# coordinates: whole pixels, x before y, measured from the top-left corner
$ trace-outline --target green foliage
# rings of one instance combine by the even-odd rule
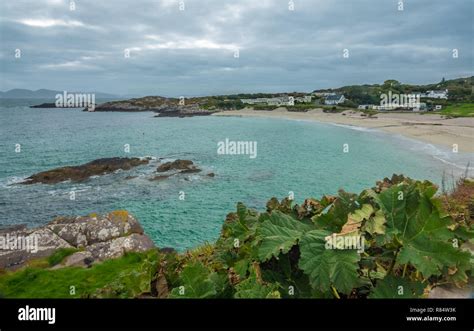
[[[380,97],[382,93],[386,94],[390,91],[394,94],[409,94],[415,92],[424,92],[430,90],[441,90],[448,89],[448,100],[436,99],[422,98],[421,102],[426,102],[429,107],[433,105],[443,105],[442,113],[451,116],[473,116],[474,108],[473,110],[474,94],[472,91],[474,84],[474,76],[470,77],[448,80],[442,80],[438,83],[423,85],[419,85],[403,84],[395,80],[387,80],[382,84],[344,86],[336,89],[324,90],[324,92],[333,92],[338,94],[342,94],[350,101],[347,105],[351,107],[355,104],[359,105],[366,104],[380,104]]]
[[[326,249],[326,237],[330,236],[331,232],[320,230],[312,230],[305,234],[300,244],[301,256],[299,263],[300,268],[308,275],[312,287],[326,293],[333,285],[340,293],[349,294],[358,284],[358,262],[361,256],[354,250],[348,250]]]
[[[415,181],[395,174],[390,180],[386,178],[374,187],[357,194],[340,191],[337,196],[324,196],[319,200],[310,197],[301,206],[285,198],[280,202],[274,197],[267,203],[265,212],[258,212],[238,203],[236,212],[228,215],[223,225],[220,237],[215,244],[207,244],[182,254],[153,252],[128,255],[96,265],[89,269],[77,268],[50,269],[30,268],[0,275],[0,292],[7,297],[69,297],[69,285],[77,286],[77,297],[138,297],[144,295],[175,298],[407,298],[422,297],[430,289],[440,284],[452,284],[463,288],[472,278],[473,255],[463,248],[463,244],[474,239],[473,219],[463,206],[462,219],[457,213],[453,219],[448,212],[458,210],[451,199],[446,210],[446,197],[436,195],[437,187],[430,182]],[[473,199],[466,186],[455,194],[467,204]]]
[[[453,117],[474,117],[474,103],[454,103],[456,104],[449,105],[445,107],[441,110],[441,114]]]
[[[379,281],[378,280],[373,292],[369,296],[369,298],[378,298],[382,299],[387,298],[416,298],[421,296],[425,287],[424,284],[418,281],[411,281],[408,279],[390,275]]]
[[[210,278],[210,272],[201,262],[196,261],[187,265],[186,265],[180,274],[181,285],[172,290],[170,297],[175,298],[208,298],[213,297],[217,294],[216,289],[216,285]]]
[[[48,263],[51,267],[60,263],[68,256],[69,256],[78,251],[78,249],[74,248],[60,248],[47,258]]]
[[[291,217],[277,210],[271,213],[266,220],[262,222],[258,229],[258,235],[261,239],[258,250],[258,257],[261,262],[265,261],[272,257],[278,257],[280,253],[287,253],[297,242],[302,236],[304,231],[310,229],[309,226],[301,222],[296,221]]]
[[[150,276],[156,268],[158,257],[157,252],[151,251],[146,253],[129,253],[120,258],[109,260],[91,267],[92,268],[71,267],[56,269],[46,269],[35,267],[28,267],[15,272],[8,272],[0,276],[0,296],[10,298],[78,298],[101,297],[133,297],[138,294],[138,290],[148,292],[150,283]],[[71,286],[75,288],[71,293]]]
[[[258,298],[280,298],[280,294],[278,290],[278,285],[274,284],[267,285],[262,283],[262,281],[257,279],[257,273],[253,267],[251,271],[249,277],[241,282],[236,286],[236,291],[234,297],[237,298],[253,299]]]

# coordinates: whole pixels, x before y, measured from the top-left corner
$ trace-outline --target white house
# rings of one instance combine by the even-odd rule
[[[295,97],[294,101],[297,102],[306,103],[310,103],[312,100],[312,96],[310,95],[306,95],[302,97]]]
[[[426,91],[426,97],[429,98],[444,99],[448,99],[448,91],[447,89],[445,90],[432,90]]]
[[[326,105],[336,105],[344,102],[345,100],[345,99],[344,95],[334,94],[335,95],[330,95],[326,97],[325,102]]]

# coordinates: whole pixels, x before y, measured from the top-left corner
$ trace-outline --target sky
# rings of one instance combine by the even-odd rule
[[[473,76],[474,0],[272,0],[100,0],[0,0],[0,91],[16,88],[38,89],[43,88],[66,91],[97,91],[121,95],[195,96],[253,92],[304,92],[353,84],[371,84],[393,79],[406,83],[433,83],[439,80]]]

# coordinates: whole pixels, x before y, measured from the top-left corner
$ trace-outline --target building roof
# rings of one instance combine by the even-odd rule
[[[332,101],[336,101],[341,99],[344,96],[340,94],[334,94],[336,95],[331,95],[327,96],[326,100]]]

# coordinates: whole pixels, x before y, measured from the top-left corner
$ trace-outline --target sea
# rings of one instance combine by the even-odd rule
[[[340,188],[355,193],[373,186],[378,181],[395,173],[446,185],[465,173],[468,164],[474,165],[474,153],[454,153],[447,149],[371,129],[283,119],[207,116],[184,118],[156,118],[152,112],[85,112],[77,108],[62,109],[36,108],[29,107],[49,100],[24,100],[0,99],[0,226],[23,224],[34,227],[46,224],[56,216],[87,215],[91,213],[106,213],[113,210],[126,209],[135,216],[158,247],[170,247],[183,251],[217,239],[226,215],[234,210],[238,201],[258,210],[265,210],[265,204],[272,197],[283,198],[292,194],[297,204],[309,197],[319,198],[325,194],[336,194]],[[57,167],[76,165],[107,157],[152,157],[148,165],[91,178],[81,183],[65,182],[52,185],[43,184],[23,185],[18,184],[32,174]],[[160,163],[176,159],[191,159],[202,171],[198,173],[184,174],[159,181],[150,181]],[[248,143],[256,147],[255,156],[248,153],[218,153],[218,146],[226,141]]]

